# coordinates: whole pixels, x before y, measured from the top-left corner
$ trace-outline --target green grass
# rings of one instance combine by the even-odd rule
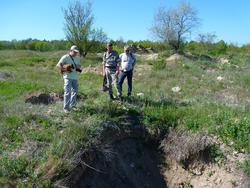
[[[136,122],[144,125],[155,134],[168,132],[169,128],[187,130],[193,132],[206,131],[221,138],[226,143],[233,143],[232,147],[238,150],[244,150],[250,153],[250,144],[249,140],[250,134],[250,111],[249,74],[250,66],[245,56],[233,57],[232,65],[224,65],[203,61],[182,61],[172,65],[164,63],[164,54],[160,56],[160,60],[152,61],[139,60],[138,65],[151,65],[152,69],[143,69],[134,74],[134,85],[133,90],[134,96],[125,99],[123,103],[110,102],[106,93],[101,93],[102,76],[91,73],[86,73],[79,75],[79,92],[82,98],[79,102],[79,110],[68,115],[62,114],[62,101],[49,105],[32,105],[24,102],[25,97],[34,92],[63,92],[63,81],[55,67],[59,58],[66,52],[45,52],[41,53],[28,51],[0,51],[0,70],[10,73],[14,76],[0,82],[0,138],[0,185],[9,182],[21,187],[52,186],[54,181],[61,178],[74,167],[74,157],[80,150],[88,147],[103,130],[103,122],[112,122],[119,126],[124,126],[122,122],[127,114],[133,116]],[[94,54],[89,54],[81,62],[84,68],[90,65],[97,66],[101,61],[101,57]],[[216,145],[209,153],[216,159],[222,156],[221,152]],[[244,163],[244,169],[249,175],[249,161]],[[175,93],[171,89],[176,86],[181,87],[181,92]],[[219,75],[227,78],[221,81],[216,80]],[[136,96],[136,93],[143,92],[145,96]],[[125,81],[123,92],[126,93],[127,86]]]
[[[208,150],[208,156],[210,159],[211,160],[214,162],[217,162],[224,159],[224,155],[222,151],[218,145],[212,145]]]
[[[176,127],[178,124],[182,116],[181,110],[178,110],[177,107],[173,106],[154,106],[144,107],[144,123],[150,127],[151,127],[155,129],[156,127],[163,130],[163,131],[167,131],[169,128],[170,127]]]
[[[34,91],[38,89],[39,88],[37,84],[35,83],[30,82],[14,81],[16,82],[8,81],[0,81],[0,88],[1,86],[0,95],[1,95],[0,99],[5,101],[6,100],[12,100],[19,96],[23,95],[23,94],[28,92],[29,91],[34,90]]]
[[[218,133],[222,139],[226,142],[234,141],[234,145],[236,149],[240,150],[243,148],[250,152],[250,139],[249,141],[250,135],[250,119],[248,118],[240,120],[229,120],[223,123],[227,124],[226,125],[220,128],[219,127]]]
[[[242,167],[245,173],[249,176],[250,176],[250,160],[245,160],[242,165]]]

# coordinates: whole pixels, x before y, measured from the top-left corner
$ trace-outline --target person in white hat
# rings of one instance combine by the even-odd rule
[[[61,58],[57,64],[57,66],[62,74],[64,79],[64,104],[63,108],[65,113],[67,113],[76,105],[78,89],[78,80],[77,71],[79,72],[83,71],[81,70],[80,61],[80,57],[76,55],[79,53],[79,49],[76,45],[72,45],[70,49],[68,54],[65,55],[61,57]]]

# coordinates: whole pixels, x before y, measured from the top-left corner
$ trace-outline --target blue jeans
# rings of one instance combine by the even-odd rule
[[[131,71],[121,72],[118,79],[118,83],[117,87],[118,89],[118,93],[121,97],[122,93],[122,86],[125,78],[127,77],[128,89],[127,95],[130,96],[132,92],[132,84],[133,70],[129,70]]]
[[[78,90],[78,81],[74,79],[66,79],[65,77],[64,82],[64,108],[65,110],[69,110],[71,108],[76,105],[77,94]]]

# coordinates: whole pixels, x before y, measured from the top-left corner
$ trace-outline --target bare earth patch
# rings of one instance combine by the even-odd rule
[[[220,101],[223,101],[224,103],[231,104],[238,104],[239,102],[239,100],[236,94],[233,94],[231,91],[227,90],[221,90],[223,91],[219,91],[215,93],[215,97]]]
[[[206,188],[213,188],[217,187],[224,188],[234,188],[232,187],[248,188],[250,185],[250,179],[244,175],[244,173],[237,168],[236,163],[239,158],[234,157],[232,151],[221,142],[218,141],[209,137],[205,134],[196,134],[190,135],[171,132],[165,140],[163,140],[161,146],[165,152],[165,160],[167,165],[164,174],[168,186],[172,188],[187,188],[191,187]],[[219,144],[225,158],[219,162],[215,163],[209,159],[208,149],[212,143]],[[241,156],[241,160],[247,159],[247,155]]]
[[[18,157],[25,154],[25,155],[30,156],[36,155],[40,152],[42,148],[42,144],[39,143],[34,141],[30,141],[26,140],[20,147],[9,153],[8,152],[8,156],[11,158],[16,157]]]
[[[185,59],[186,58],[182,55],[176,53],[176,54],[171,55],[170,57],[166,58],[165,62],[168,64],[172,64]]]
[[[137,54],[135,55],[143,60],[148,60],[146,61],[151,60],[156,60],[158,58],[159,54],[157,53],[153,53],[149,54]]]
[[[39,93],[34,93],[30,94],[27,98],[26,96],[25,103],[38,104],[43,104],[47,105],[60,100],[63,100],[63,94],[59,93],[48,93],[50,94],[45,93],[41,93],[37,92]]]
[[[215,187],[224,188],[232,188],[234,187],[247,188],[250,186],[249,181],[242,173],[243,172],[237,172],[236,170],[232,172],[228,171],[228,168],[225,166],[220,166],[215,164],[205,165],[203,168],[202,174],[199,175],[195,174],[191,171],[186,170],[179,164],[174,161],[167,160],[165,163],[170,164],[164,174],[167,180],[168,186],[171,188],[193,187],[196,188],[217,188]]]

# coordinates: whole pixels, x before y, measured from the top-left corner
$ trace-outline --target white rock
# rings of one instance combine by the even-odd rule
[[[220,58],[219,61],[221,64],[229,64],[229,60],[225,58]]]
[[[137,93],[137,96],[144,96],[144,93]]]
[[[233,151],[233,156],[237,157],[238,156],[238,152],[237,151]]]
[[[221,76],[218,76],[217,79],[219,81],[223,80],[225,78]]]
[[[178,92],[182,89],[178,86],[174,87],[171,89],[173,92]]]

